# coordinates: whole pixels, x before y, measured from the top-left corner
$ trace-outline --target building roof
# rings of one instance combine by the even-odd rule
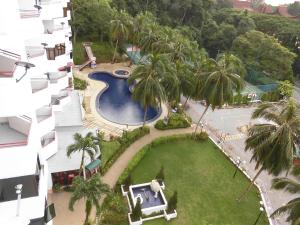
[[[281,5],[277,7],[276,13],[277,13],[282,16],[290,18],[290,17],[294,17],[293,16],[289,14],[288,9],[288,5]]]
[[[233,8],[237,9],[238,10],[243,10],[254,11],[252,7],[252,5],[250,1],[246,0],[242,1],[244,0],[235,0],[233,3]]]

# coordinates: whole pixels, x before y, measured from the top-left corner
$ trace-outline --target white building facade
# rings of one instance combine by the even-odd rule
[[[49,174],[47,160],[57,152],[57,139],[55,129],[55,111],[60,111],[64,105],[71,101],[69,95],[72,88],[72,51],[70,19],[69,0],[6,0],[0,2],[0,141],[0,225],[52,225],[51,216],[48,212],[53,210],[53,206],[47,204],[48,178]],[[16,194],[16,188],[18,184],[22,184],[21,195]]]

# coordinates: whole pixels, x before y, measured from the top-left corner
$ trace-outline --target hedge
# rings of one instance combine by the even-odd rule
[[[197,133],[196,137],[192,134],[182,134],[164,137],[159,138],[155,140],[149,144],[144,146],[133,158],[129,163],[128,165],[119,178],[117,184],[117,188],[120,186],[131,173],[144,157],[146,155],[147,151],[151,149],[151,148],[161,144],[172,142],[177,140],[188,139],[193,139],[197,141],[204,141],[208,139],[208,136],[206,132],[202,132],[198,134]]]
[[[163,119],[157,121],[155,125],[155,128],[159,130],[164,130],[182,128],[186,128],[191,126],[191,119],[183,114],[175,113],[173,113],[169,118],[167,124],[165,123]]]
[[[150,133],[150,128],[145,126],[143,127],[137,128],[131,131],[125,132],[123,133],[122,137],[118,138],[117,140],[121,145],[107,161],[103,166],[101,169],[102,174],[103,174],[108,171],[108,170],[111,166],[126,149],[133,143],[137,140],[146,135]]]

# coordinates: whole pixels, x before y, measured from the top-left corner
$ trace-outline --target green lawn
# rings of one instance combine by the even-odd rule
[[[120,143],[117,141],[103,141],[102,143],[102,147],[101,151],[102,155],[102,165],[105,165],[107,161],[114,153],[120,146]]]
[[[243,202],[237,204],[236,199],[239,195],[249,183],[248,179],[239,171],[235,179],[232,178],[235,168],[233,164],[227,160],[225,156],[209,141],[201,143],[186,139],[174,141],[156,146],[147,152],[145,156],[132,173],[132,177],[135,183],[149,182],[153,179],[162,165],[164,166],[166,179],[166,192],[167,198],[172,194],[174,190],[178,190],[178,218],[167,223],[164,219],[147,222],[145,225],[162,225],[166,224],[179,225],[252,225],[255,221],[259,212],[259,195],[255,187]],[[257,225],[268,225],[267,219],[264,215]]]

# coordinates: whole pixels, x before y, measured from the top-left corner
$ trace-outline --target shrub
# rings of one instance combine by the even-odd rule
[[[59,183],[55,183],[53,186],[52,190],[55,192],[60,192],[62,188],[62,185]]]
[[[77,90],[84,90],[86,89],[88,85],[87,81],[74,77],[74,89]]]
[[[117,193],[112,193],[108,195],[107,196],[103,202],[102,209],[101,220],[99,224],[103,225],[104,224],[115,225],[126,224],[127,220],[127,211],[128,209],[126,200],[125,200],[121,194]]]
[[[158,120],[155,125],[155,128],[161,130],[173,129],[180,128],[186,128],[191,126],[191,119],[187,117],[183,114],[175,113],[173,113],[168,120],[167,124],[165,124],[164,120]]]
[[[208,134],[206,132],[202,131],[203,132],[197,133],[194,137],[194,139],[198,141],[206,141],[208,138]]]
[[[156,174],[156,179],[159,181],[163,181],[165,179],[164,168],[162,165],[161,168],[157,175]]]
[[[270,92],[268,92],[264,93],[261,97],[262,102],[263,101],[272,102],[276,102],[280,100],[281,98],[281,96],[279,91],[278,89]]]
[[[173,195],[171,197],[168,202],[168,206],[167,211],[169,213],[175,212],[174,211],[177,207],[177,191],[174,191]]]
[[[133,182],[131,175],[130,173],[124,181],[124,184],[125,190],[129,190],[129,186],[134,183]]]
[[[141,205],[140,200],[138,199],[135,206],[132,211],[131,217],[132,221],[139,221],[142,216]]]
[[[134,142],[147,134],[151,133],[150,132],[150,128],[145,126],[144,127],[140,127],[135,129],[131,131],[125,132],[123,133],[122,137],[118,138],[117,139],[117,140],[120,144],[120,146],[114,153],[107,161],[105,165],[104,165],[102,169],[102,173],[105,173],[110,167],[125,150]]]

